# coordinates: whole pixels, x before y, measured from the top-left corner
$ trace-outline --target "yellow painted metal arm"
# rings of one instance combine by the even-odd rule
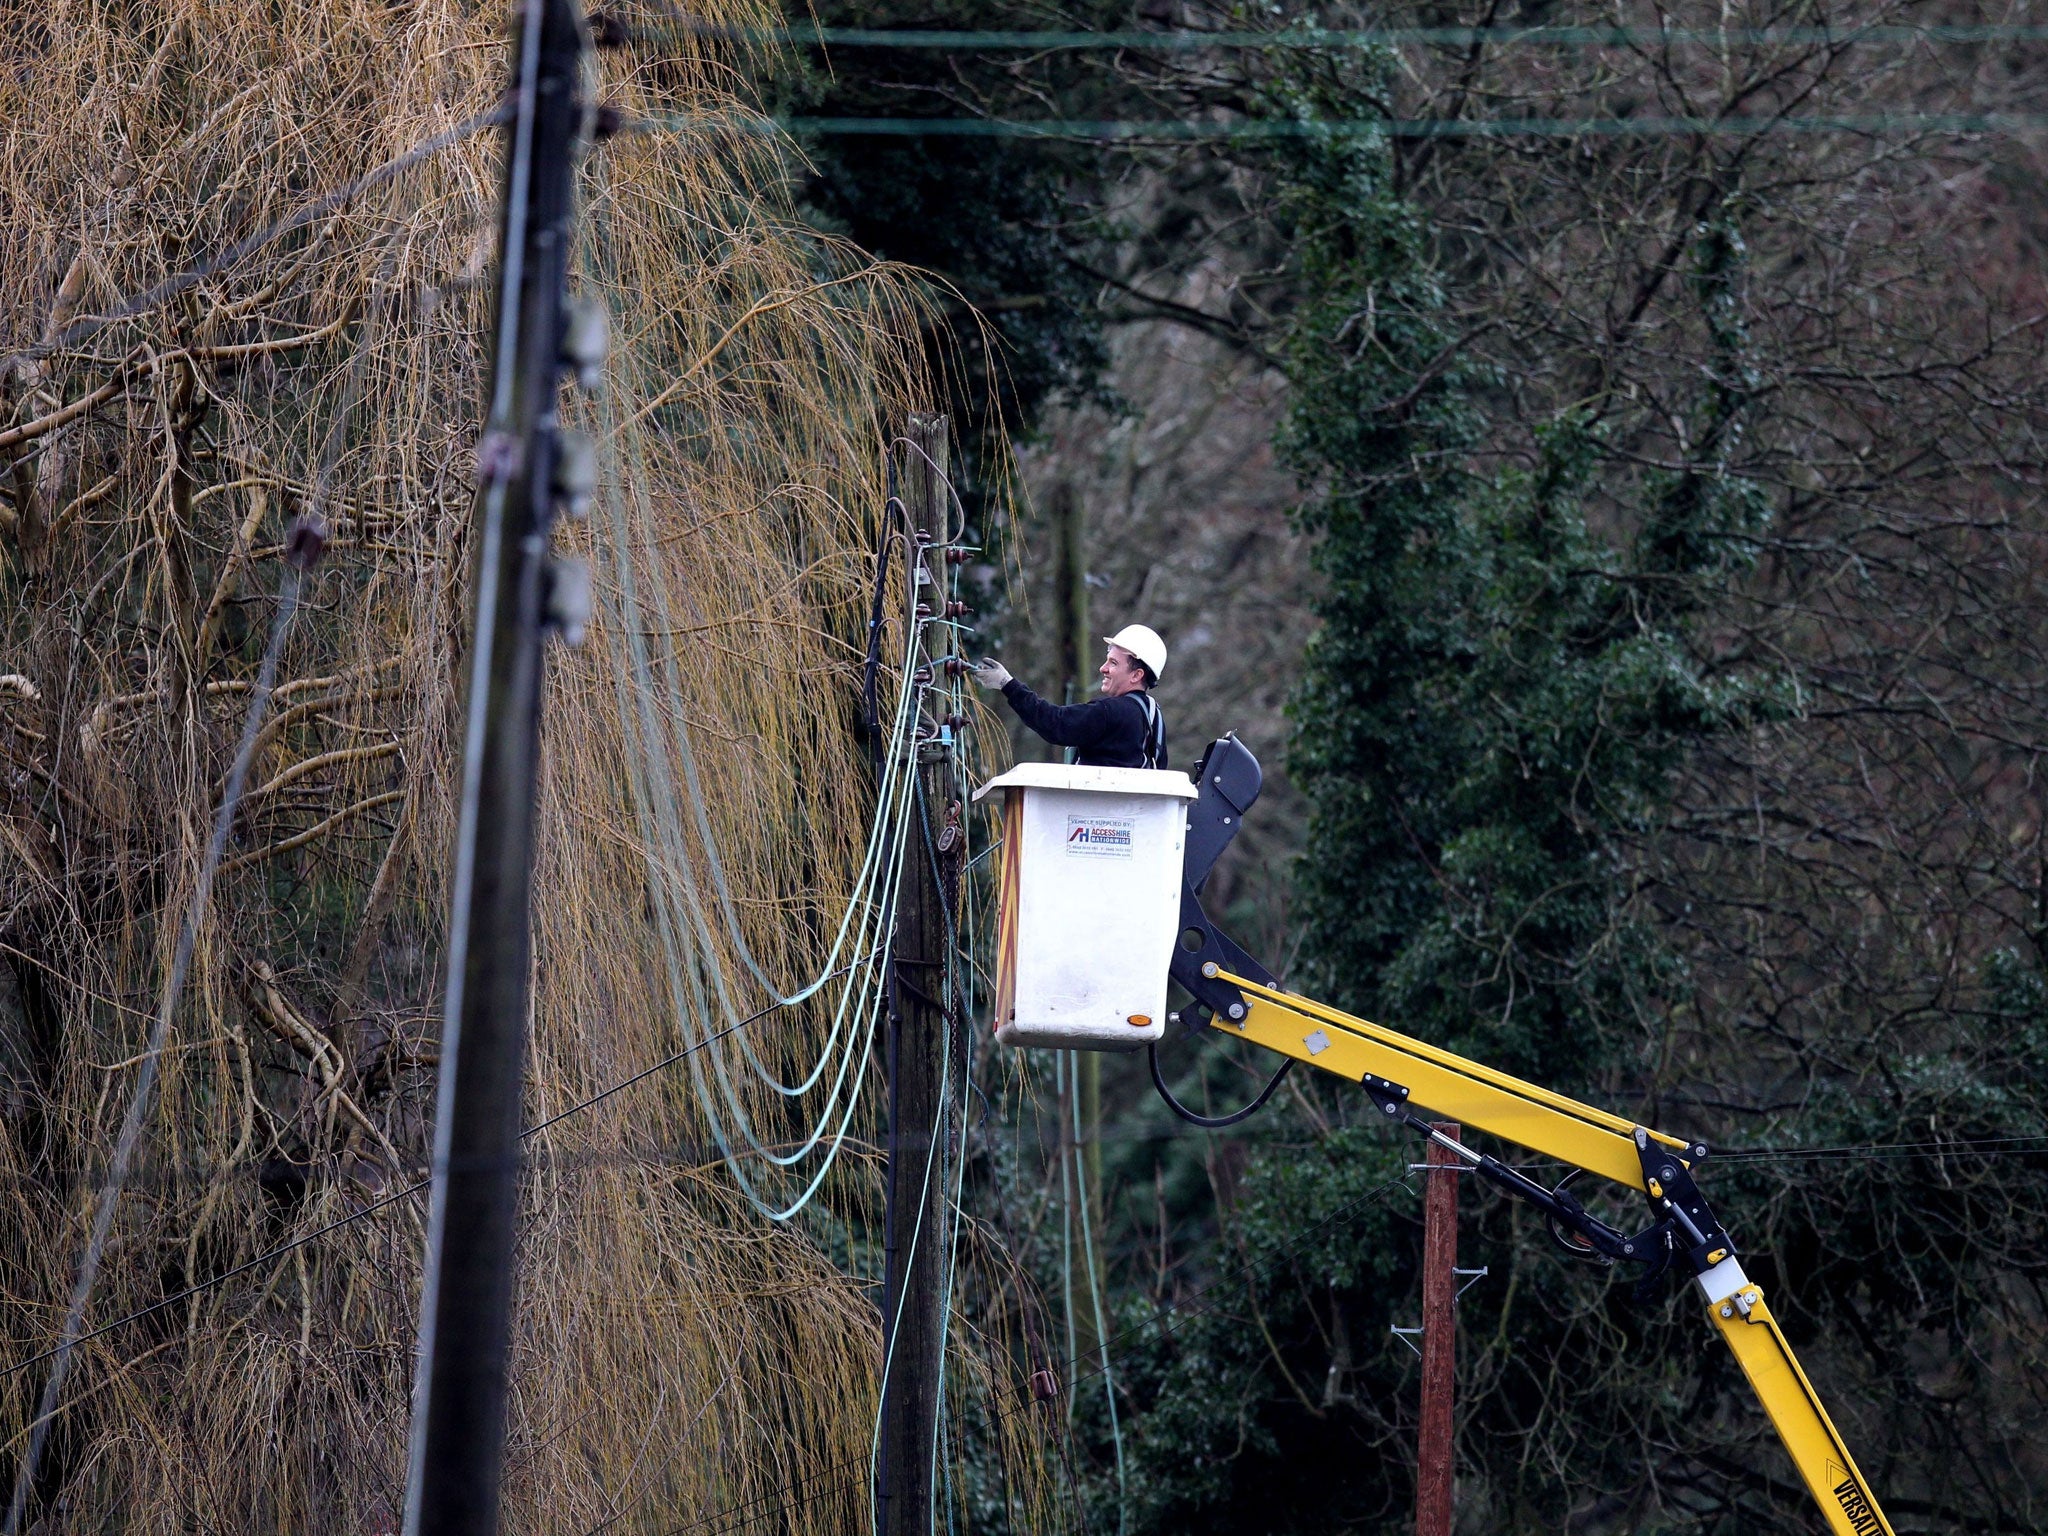
[[[1889,1523],[1756,1286],[1749,1283],[1734,1295],[1710,1305],[1710,1316],[1737,1359],[1835,1536],[1894,1536]]]
[[[1357,1082],[1369,1073],[1407,1086],[1412,1105],[1644,1192],[1642,1164],[1633,1139],[1634,1125],[1626,1119],[1307,999],[1224,972],[1218,978],[1240,989],[1251,1006],[1241,1025],[1216,1017],[1212,1027]],[[1651,1137],[1691,1162],[1690,1143],[1651,1131]]]
[[[1664,1191],[1648,1188],[1631,1121],[1332,1008],[1225,971],[1216,977],[1239,989],[1249,1004],[1243,1021],[1213,1017],[1212,1027],[1354,1081],[1373,1075],[1409,1089],[1408,1104],[1646,1193],[1656,1205]],[[1768,1308],[1732,1254],[1715,1252],[1716,1263],[1695,1277],[1707,1297],[1712,1320],[1733,1352],[1835,1536],[1893,1536],[1892,1529]],[[1694,1147],[1684,1140],[1652,1131],[1645,1133],[1688,1165],[1697,1160]]]

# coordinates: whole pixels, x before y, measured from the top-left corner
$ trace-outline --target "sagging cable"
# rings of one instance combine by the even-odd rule
[[[1156,1042],[1148,1046],[1148,1060],[1153,1084],[1158,1094],[1176,1116],[1190,1124],[1207,1129],[1227,1128],[1247,1120],[1265,1106],[1296,1063],[1293,1057],[1286,1058],[1255,1099],[1243,1108],[1228,1115],[1212,1117],[1203,1115],[1188,1108],[1174,1096],[1161,1070]]]

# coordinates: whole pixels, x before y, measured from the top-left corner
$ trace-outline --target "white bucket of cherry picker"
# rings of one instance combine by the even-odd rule
[[[986,783],[974,798],[1003,793],[995,1026],[998,1040],[1005,1045],[1122,1051],[1157,1041],[1164,1031],[1168,971],[1178,933],[1187,808],[1198,793],[1186,775],[1169,771],[1025,763]]]

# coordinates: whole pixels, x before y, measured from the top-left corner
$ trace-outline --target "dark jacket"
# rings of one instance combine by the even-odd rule
[[[1077,747],[1076,764],[1086,766],[1165,769],[1168,765],[1163,717],[1148,695],[1135,693],[1076,705],[1056,705],[1042,699],[1014,677],[1001,691],[1021,720],[1051,745]],[[1148,733],[1154,752],[1147,762]]]

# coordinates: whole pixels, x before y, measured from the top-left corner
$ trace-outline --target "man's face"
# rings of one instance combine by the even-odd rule
[[[1142,666],[1129,650],[1113,644],[1108,647],[1106,658],[1099,669],[1101,679],[1100,690],[1104,696],[1113,698],[1143,690]]]

